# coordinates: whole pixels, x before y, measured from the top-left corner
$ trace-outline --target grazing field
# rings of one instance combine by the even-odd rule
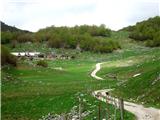
[[[8,66],[3,67],[2,72],[2,119],[8,120],[23,119],[25,120],[30,119],[38,119],[45,115],[49,113],[54,113],[58,114],[65,113],[69,112],[73,106],[78,106],[79,103],[77,99],[77,95],[80,94],[84,95],[90,105],[87,105],[83,108],[86,110],[95,110],[85,118],[86,120],[97,119],[98,111],[97,107],[99,103],[96,99],[91,96],[91,93],[95,90],[113,88],[115,88],[115,90],[112,94],[119,97],[124,97],[127,101],[142,102],[146,105],[160,107],[158,101],[160,100],[158,96],[160,93],[159,88],[160,84],[158,79],[160,67],[160,48],[152,48],[144,47],[142,43],[138,43],[129,39],[127,32],[113,32],[111,39],[117,41],[121,43],[122,48],[111,53],[103,54],[99,53],[85,52],[78,52],[75,50],[67,49],[47,49],[44,44],[42,45],[31,44],[25,43],[23,48],[23,43],[22,45],[10,50],[15,51],[38,50],[42,52],[48,52],[53,51],[59,54],[70,54],[75,55],[75,59],[67,60],[47,60],[48,67],[44,68],[42,67],[36,66],[36,60],[31,61],[29,60],[23,60],[19,61],[18,66],[15,68]],[[104,79],[103,81],[99,81],[95,79],[90,76],[91,71],[95,68],[95,64],[99,62],[106,62],[102,65],[102,69],[96,74]],[[125,112],[125,119],[129,120],[133,120],[136,118],[131,113]],[[110,105],[111,113],[113,117],[114,111],[114,107]],[[117,114],[117,119],[121,118],[119,112]],[[102,106],[105,108],[106,104],[101,102]],[[133,77],[134,75],[140,73],[140,76]],[[150,86],[151,83],[154,86]]]
[[[46,114],[51,113],[61,113],[68,112],[73,106],[77,104],[77,100],[74,95],[78,92],[85,93],[87,94],[87,98],[89,98],[91,103],[97,101],[90,96],[91,92],[98,89],[104,88],[108,88],[108,86],[114,86],[116,81],[98,81],[91,78],[90,75],[91,70],[94,68],[95,62],[82,61],[72,60],[74,61],[64,60],[59,61],[48,61],[49,65],[49,68],[34,67],[27,65],[21,63],[17,69],[11,68],[7,70],[9,74],[16,76],[16,79],[12,81],[2,83],[2,118],[7,119],[37,119]]]

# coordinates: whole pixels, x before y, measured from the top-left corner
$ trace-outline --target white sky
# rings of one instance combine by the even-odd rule
[[[132,25],[139,21],[141,21],[150,17],[160,15],[160,0],[0,0],[1,1],[0,12],[0,20],[1,20],[7,24],[14,26],[12,25],[14,25],[19,28],[28,30],[33,31],[37,31],[38,29],[53,25],[58,26],[70,26],[86,24],[92,25],[93,24],[97,25],[104,24],[108,27],[114,30],[117,30],[125,26]]]

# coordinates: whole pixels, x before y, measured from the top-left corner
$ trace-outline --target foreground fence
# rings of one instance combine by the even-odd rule
[[[84,110],[85,108],[84,100],[80,97],[77,98],[78,105],[73,107],[69,113],[64,113],[60,115],[56,114],[53,114],[49,113],[48,115],[42,116],[43,117],[38,120],[82,120],[86,118],[88,116],[94,113],[95,111],[96,115],[96,116],[93,117],[92,120],[124,120],[124,106],[123,99],[116,99],[111,97],[107,94],[106,96],[102,96],[101,94],[97,94],[96,98],[103,98],[105,102],[105,104],[99,101],[92,110]],[[112,111],[110,105],[111,103],[113,106]],[[118,115],[118,114],[120,114],[120,119]],[[120,112],[120,113],[117,112],[121,111]]]

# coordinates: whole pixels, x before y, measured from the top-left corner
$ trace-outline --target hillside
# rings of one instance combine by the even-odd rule
[[[111,37],[111,30],[107,28],[106,27],[106,26],[102,24],[103,25],[98,26],[94,25],[90,26],[89,25],[85,25],[70,27],[54,27],[54,26],[43,29],[42,29],[35,34],[36,37],[38,41],[43,41],[47,43],[48,47],[53,48],[59,48],[72,49],[76,49],[78,48],[83,51],[88,51],[104,53],[108,53],[120,48],[120,47],[119,43],[108,39],[106,39]]]
[[[151,47],[155,47],[160,46],[160,28],[159,30],[160,26],[160,18],[159,16],[155,16],[157,17],[150,18],[147,20],[140,22],[139,22],[134,26],[130,26],[123,29],[121,30],[125,30],[130,32],[129,36],[130,38],[135,40],[138,41],[145,41],[145,45]]]
[[[28,32],[30,31],[24,30],[22,30],[13,26],[8,25],[1,21],[0,20],[1,28],[1,32],[8,32],[6,31],[15,32]]]
[[[22,42],[26,41],[27,38],[27,41],[30,41],[32,36],[32,32],[26,30],[22,30],[18,28],[8,25],[1,21],[0,20],[1,28],[1,44],[13,44],[13,46],[15,46],[17,41]]]
[[[10,26],[1,21],[0,22],[1,26],[1,31],[3,32],[8,31],[12,32],[19,31],[21,30],[15,27]]]
[[[3,46],[7,46],[9,49],[4,48],[7,52],[5,59],[7,60],[2,67],[2,119],[7,120],[14,119],[12,120],[30,119],[35,120],[49,117],[53,115],[67,115],[79,113],[79,105],[81,108],[83,113],[90,113],[84,117],[84,120],[98,119],[98,112],[101,105],[101,117],[115,119],[120,119],[120,110],[114,106],[99,101],[92,96],[93,91],[113,88],[111,89],[115,90],[110,93],[113,97],[122,98],[126,101],[128,101],[146,106],[160,108],[159,100],[160,101],[159,93],[160,95],[160,82],[159,78],[160,74],[160,47],[145,47],[143,41],[134,40],[129,37],[132,32],[125,29],[117,32],[114,32],[102,26],[82,26],[70,28],[68,27],[51,27],[42,29],[35,33],[22,35],[13,39],[16,40],[15,46],[13,47],[12,39],[7,43],[3,44]],[[16,52],[35,51],[43,54],[47,57],[42,58],[40,57],[19,57],[14,61],[15,65],[9,64],[14,62],[7,58],[12,58],[8,54],[9,50],[12,52]],[[102,67],[96,74],[100,77],[104,80],[98,80],[90,76],[91,72],[95,69],[95,65],[100,62],[103,62]],[[125,110],[124,119],[127,120],[135,120],[135,116]],[[105,51],[107,47],[112,48],[117,47],[109,51]],[[80,49],[76,48],[78,43]],[[97,46],[97,51],[94,51]],[[106,112],[106,107],[109,111]],[[118,48],[115,44],[119,46]]]

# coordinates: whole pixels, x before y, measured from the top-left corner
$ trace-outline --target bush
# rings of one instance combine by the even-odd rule
[[[94,25],[90,26],[88,25],[84,25],[72,27],[54,27],[54,26],[39,30],[35,35],[36,38],[34,39],[39,39],[39,41],[47,41],[48,47],[55,48],[65,48],[76,49],[78,45],[80,49],[86,51],[103,52],[107,51],[106,52],[114,51],[112,50],[118,49],[118,44],[114,42],[116,41],[109,42],[108,43],[106,39],[106,42],[101,39],[102,38],[111,36],[111,30],[105,27],[103,24],[99,26]],[[99,39],[96,39],[97,38]]]
[[[63,47],[64,42],[62,40],[58,35],[53,35],[48,41],[48,46],[52,48],[59,48]]]
[[[149,40],[146,42],[146,46],[152,47],[156,47],[160,46],[160,32],[156,34],[155,35],[153,39],[154,40]]]
[[[87,36],[89,39],[95,36],[101,36],[110,37],[111,33],[111,30],[106,28],[105,25],[95,26],[96,25],[91,26],[87,25],[80,25],[82,26],[68,27],[56,27],[52,26],[45,29],[40,30],[36,33],[35,34],[36,39],[44,40],[48,42],[48,46],[50,47],[59,48],[71,48],[75,49],[77,45],[77,44],[81,43],[84,44],[81,42],[86,42]],[[39,36],[39,38],[36,37]],[[89,48],[84,48],[87,49]]]
[[[30,33],[23,33],[17,36],[17,40],[19,43],[32,42],[33,42],[34,38],[33,40],[33,35]]]
[[[1,42],[2,44],[6,44],[10,43],[11,39],[12,41],[13,36],[11,32],[1,32]]]
[[[139,23],[136,24],[133,28],[129,36],[131,38],[138,41],[144,41],[146,42],[146,46],[152,47],[156,47],[160,46],[160,28],[159,30],[160,26],[160,18],[158,15],[157,17],[151,18],[145,21],[143,21]]]
[[[129,35],[129,37],[138,41],[144,41],[150,39],[150,37],[143,34],[137,31],[138,32],[134,32]]]
[[[9,64],[13,66],[16,66],[17,64],[17,60],[16,56],[15,56],[11,54],[10,53],[7,47],[6,47],[2,45],[1,46],[1,64],[2,66],[5,65]]]
[[[38,66],[47,67],[48,67],[48,63],[44,60],[39,60],[37,63]]]

